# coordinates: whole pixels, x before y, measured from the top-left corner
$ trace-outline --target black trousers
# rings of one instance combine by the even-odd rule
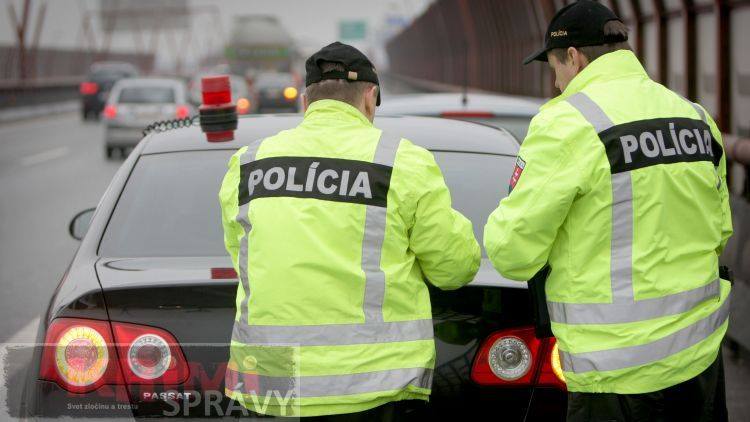
[[[692,379],[660,391],[650,393],[629,395],[602,393],[569,393],[568,400],[567,420],[571,422],[628,421],[680,422],[701,421],[728,421],[726,404],[724,370],[721,349],[719,355],[713,364],[702,373]]]

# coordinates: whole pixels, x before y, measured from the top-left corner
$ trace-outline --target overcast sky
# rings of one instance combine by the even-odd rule
[[[217,11],[223,24],[219,32],[228,36],[232,19],[235,15],[251,14],[275,15],[305,52],[312,51],[338,38],[338,25],[341,20],[365,20],[368,26],[369,44],[376,43],[379,35],[384,31],[388,17],[400,17],[408,20],[421,13],[431,0],[230,0],[189,0],[190,4],[200,10],[207,11],[194,16],[190,51],[197,52],[212,47],[212,40],[217,40],[216,35],[207,32],[217,30],[212,23],[213,10]],[[40,36],[40,47],[85,48],[86,44],[82,22],[86,13],[100,9],[100,2],[96,0],[32,0],[29,38],[32,38],[35,28],[34,22],[41,4],[46,2],[47,8]],[[12,2],[20,10],[22,0],[0,0],[0,44],[15,44],[15,35],[12,30],[7,5]],[[137,48],[138,38],[132,33],[116,33],[112,39],[112,50],[131,51]],[[169,52],[162,50],[169,48],[168,35],[177,40],[187,40],[184,33],[176,32],[169,34],[162,32],[159,38],[159,50],[163,51],[158,61],[162,63],[169,60]],[[101,44],[104,38],[95,15],[93,21],[96,41]],[[148,45],[152,32],[149,28],[142,32],[142,45]]]

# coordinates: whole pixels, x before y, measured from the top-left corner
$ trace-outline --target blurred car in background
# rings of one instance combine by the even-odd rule
[[[138,76],[138,70],[134,65],[124,62],[98,62],[92,64],[85,81],[80,84],[79,89],[81,96],[82,104],[81,111],[83,120],[99,118],[106,102],[110,91],[114,84],[121,79],[126,78],[130,78]]]
[[[220,210],[216,196],[230,156],[242,146],[300,124],[302,115],[250,115],[239,119],[233,142],[208,142],[199,125],[154,131],[146,135],[118,171],[96,209],[81,212],[69,225],[72,236],[83,241],[41,321],[37,349],[29,372],[23,400],[27,410],[37,417],[76,416],[75,405],[98,404],[84,415],[133,418],[160,416],[175,410],[175,400],[182,402],[178,416],[241,416],[241,408],[224,397],[224,376],[236,310],[237,276],[224,247]],[[429,412],[430,420],[465,419],[467,413],[483,415],[497,414],[508,420],[565,420],[566,387],[561,374],[554,339],[535,339],[527,284],[506,280],[495,271],[484,253],[480,270],[470,285],[453,292],[430,288],[437,356]],[[470,219],[481,245],[483,224],[506,192],[497,185],[511,177],[519,145],[508,131],[457,120],[416,117],[381,117],[377,123],[385,132],[396,133],[432,151],[451,191],[454,207]]]
[[[237,113],[240,115],[256,113],[258,109],[258,95],[253,86],[248,84],[245,78],[237,75],[229,75],[231,87],[231,95],[232,101],[237,105]],[[189,97],[190,101],[193,105],[198,106],[202,103],[201,90],[201,78],[216,73],[212,72],[210,73],[201,73],[194,75],[188,83]]]
[[[258,112],[262,113],[277,112],[298,112],[301,108],[299,94],[299,83],[292,73],[276,72],[264,72],[259,74],[255,77],[253,85],[258,92]]]
[[[426,94],[409,94],[390,97],[377,109],[377,115],[389,116],[394,115],[405,115],[449,118],[470,121],[507,129],[521,143],[526,135],[531,118],[538,113],[538,109],[544,101],[534,98],[516,96],[468,93],[465,102],[463,93],[430,93]]]
[[[189,104],[185,85],[182,81],[174,79],[140,78],[119,80],[114,86],[102,114],[105,124],[105,149],[107,158],[112,158],[114,150],[119,150],[123,157],[138,143],[143,136],[143,130],[150,124],[156,121],[187,118],[194,113],[194,108]]]

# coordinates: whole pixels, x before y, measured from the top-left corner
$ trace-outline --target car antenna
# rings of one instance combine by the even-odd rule
[[[464,37],[463,43],[464,61],[464,65],[462,95],[461,101],[464,108],[466,108],[468,101],[468,72],[469,68],[468,57],[468,43]]]

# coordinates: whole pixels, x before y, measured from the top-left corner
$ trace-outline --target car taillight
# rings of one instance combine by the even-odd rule
[[[97,83],[93,82],[82,82],[79,87],[79,90],[80,94],[85,95],[92,95],[97,93],[99,88]]]
[[[286,100],[292,100],[296,98],[298,94],[298,90],[294,87],[289,86],[291,87],[286,87],[283,91],[283,95]]]
[[[126,383],[131,384],[179,384],[185,381],[188,375],[188,365],[176,340],[166,331],[153,327],[117,322],[112,322],[114,334],[117,341],[120,360]]]
[[[547,386],[565,389],[565,383],[554,373],[551,355],[554,344],[554,339],[536,339],[533,327],[518,328],[503,330],[492,334],[484,341],[477,354],[472,367],[471,378],[476,384],[485,385],[515,387],[532,386]]]
[[[557,343],[555,338],[545,339],[545,352],[542,357],[543,361],[542,367],[540,369],[537,385],[542,386],[559,388],[563,390],[567,389],[564,376],[562,369]]]
[[[117,108],[113,105],[106,105],[102,113],[105,118],[109,119],[113,119],[116,117],[117,113]]]
[[[175,110],[176,118],[181,119],[187,118],[189,116],[190,112],[189,108],[185,105],[178,105]]]
[[[106,321],[71,318],[58,318],[53,321],[48,328],[40,366],[39,379],[57,382],[65,390],[76,393],[83,393],[93,391],[106,384],[160,384],[171,385],[184,383],[189,374],[188,366],[180,347],[172,335],[163,330],[157,328],[117,322],[110,323]]]
[[[249,112],[250,106],[250,101],[246,98],[239,98],[236,103],[237,111],[238,114],[246,114]]]
[[[117,363],[117,357],[113,344],[109,323],[105,321],[67,318],[61,318],[53,321],[48,328],[40,366],[40,378],[56,382],[68,391],[79,393],[92,391],[105,384],[122,384],[122,378]]]

